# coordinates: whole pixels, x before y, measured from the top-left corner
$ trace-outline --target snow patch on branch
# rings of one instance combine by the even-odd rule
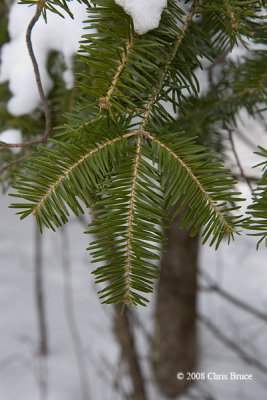
[[[18,116],[30,113],[37,107],[40,102],[39,94],[37,88],[32,64],[27,49],[25,36],[27,27],[34,14],[35,9],[23,6],[15,2],[10,9],[8,30],[9,30],[10,41],[2,46],[1,54],[0,83],[9,81],[9,86],[12,96],[7,105],[8,112],[13,115]],[[71,88],[73,84],[72,63],[72,56],[77,52],[79,45],[79,41],[83,32],[82,27],[82,21],[87,17],[85,5],[73,1],[70,8],[75,16],[75,21],[69,18],[61,19],[57,14],[49,13],[47,25],[41,17],[32,32],[32,40],[33,48],[39,67],[43,88],[46,96],[52,86],[52,81],[47,71],[47,63],[48,57],[51,51],[62,52],[66,68],[63,75],[67,89]]]
[[[16,129],[8,129],[0,133],[0,141],[2,141],[6,143],[21,143],[22,141],[22,134],[20,130]],[[17,148],[11,148],[11,152],[12,151],[15,153],[19,153],[21,149]]]
[[[149,31],[158,27],[163,9],[167,6],[167,0],[115,0],[116,3],[124,8],[125,12],[131,16],[134,23],[134,27],[135,31],[139,34],[143,34]]]

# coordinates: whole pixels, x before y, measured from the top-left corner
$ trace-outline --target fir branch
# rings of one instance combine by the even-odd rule
[[[126,285],[127,289],[124,301],[127,304],[131,302],[130,293],[131,258],[131,250],[132,228],[135,198],[136,192],[135,192],[137,180],[138,168],[141,152],[141,134],[144,134],[144,129],[148,120],[151,110],[157,98],[159,92],[164,83],[166,77],[177,52],[188,29],[191,21],[196,10],[196,5],[197,1],[194,1],[183,27],[174,45],[170,55],[164,67],[161,71],[158,83],[154,88],[153,92],[145,108],[145,111],[140,125],[138,130],[138,134],[136,151],[130,197],[130,201],[128,222],[127,245],[126,274]],[[113,91],[113,87],[117,82],[121,70],[118,69],[108,93]],[[122,60],[122,65],[126,58],[126,55]],[[154,139],[149,133],[147,137]],[[109,99],[108,94],[106,99]]]
[[[35,215],[42,206],[48,197],[55,191],[56,187],[60,185],[65,178],[67,177],[86,160],[107,147],[117,142],[130,137],[136,134],[137,133],[133,131],[122,136],[117,137],[102,144],[92,150],[88,153],[83,156],[68,169],[59,178],[50,188],[44,195],[37,205],[34,208],[32,214]]]
[[[194,14],[197,12],[198,8],[199,0],[194,0],[190,10],[188,14],[182,29],[175,42],[173,48],[167,61],[164,67],[161,71],[158,82],[154,89],[149,101],[146,106],[144,115],[142,119],[142,122],[140,126],[140,131],[143,131],[146,125],[153,106],[162,87],[163,87],[165,79],[168,73],[170,67],[180,46],[193,18]]]
[[[154,137],[147,132],[143,132],[143,135],[153,142],[155,143],[162,148],[169,154],[185,169],[187,173],[192,179],[196,184],[198,188],[205,198],[220,220],[223,224],[225,228],[225,232],[230,233],[234,232],[232,227],[226,220],[223,214],[218,208],[205,189],[197,177],[192,171],[188,165],[176,154],[167,146],[159,140]]]
[[[245,38],[253,38],[255,35],[255,26],[257,29],[257,20],[260,20],[259,12],[261,8],[260,4],[254,0],[250,0],[246,1],[246,4],[237,0],[223,0],[216,3],[211,0],[203,0],[201,3],[201,11],[203,14],[203,22],[207,32],[211,40],[212,46],[218,50],[223,51],[229,48],[231,49],[240,42],[246,47],[247,45]]]
[[[104,119],[107,118],[107,115],[97,115],[96,117],[92,119],[81,125],[78,129],[80,129],[84,127],[92,124],[100,120],[100,119]]]
[[[253,88],[247,88],[240,90],[234,92],[229,95],[225,96],[213,101],[213,102],[208,104],[208,109],[206,110],[201,107],[196,107],[188,113],[187,118],[193,118],[206,112],[211,113],[213,116],[217,114],[217,119],[221,119],[226,118],[229,120],[229,114],[227,111],[227,107],[232,106],[231,109],[231,115],[235,115],[241,108],[248,106],[242,100],[243,97],[245,99],[252,98],[256,100],[253,103],[254,107],[258,104],[264,103],[264,95],[266,98],[266,94],[264,93],[265,87],[262,94],[263,95],[259,95],[260,86]],[[226,107],[222,109],[222,111],[226,110],[223,117],[223,114],[216,109],[219,107]],[[255,95],[259,97],[259,100],[255,99]],[[256,114],[257,111],[252,114]],[[250,108],[250,113],[252,111]]]
[[[226,10],[229,15],[230,21],[231,21],[231,25],[232,29],[236,30],[238,29],[238,25],[232,8],[228,0],[224,0],[225,6],[226,6]]]
[[[100,120],[100,119],[104,119],[108,117],[107,115],[101,115],[102,108],[103,109],[109,109],[110,105],[109,106],[110,99],[115,89],[122,71],[127,62],[129,54],[132,48],[134,43],[134,39],[135,35],[131,35],[129,40],[126,46],[125,50],[122,54],[121,58],[121,62],[117,68],[116,72],[115,73],[111,84],[105,96],[99,98],[100,103],[99,101],[98,107],[99,105],[100,110],[96,117],[86,122],[79,126],[78,130],[86,126],[88,126]]]
[[[152,292],[152,280],[158,277],[158,269],[155,260],[159,259],[158,252],[165,239],[161,228],[169,218],[168,211],[174,204],[176,216],[181,210],[185,211],[180,227],[188,227],[192,236],[204,227],[203,243],[212,237],[210,245],[216,242],[216,249],[226,235],[230,241],[237,226],[240,226],[240,218],[230,213],[237,208],[234,201],[240,201],[239,194],[230,190],[235,182],[228,170],[224,169],[216,156],[175,130],[173,134],[165,133],[173,119],[160,103],[169,100],[183,110],[183,101],[188,101],[183,91],[198,93],[198,83],[193,70],[200,64],[199,57],[210,57],[206,53],[207,42],[204,33],[193,20],[194,13],[198,11],[199,1],[194,1],[186,16],[174,0],[169,1],[158,29],[141,36],[131,36],[132,24],[129,16],[111,0],[95,0],[95,7],[90,10],[88,22],[95,33],[85,35],[81,51],[87,54],[83,58],[86,68],[79,85],[85,94],[75,111],[69,114],[70,130],[64,129],[64,134],[69,135],[69,141],[54,141],[55,148],[43,148],[38,156],[25,165],[25,174],[13,185],[18,191],[17,197],[24,198],[28,203],[12,205],[21,210],[21,218],[34,213],[37,223],[53,229],[68,221],[70,208],[76,216],[83,212],[80,200],[88,207],[93,206],[93,213],[98,214],[89,225],[90,233],[96,235],[96,241],[89,243],[92,262],[101,264],[95,271],[96,283],[109,282],[100,292],[105,303],[146,304],[147,299],[140,294]],[[236,86],[230,87],[234,96],[238,96],[246,90],[255,90],[258,80],[248,87],[243,84],[243,75]],[[224,4],[215,8],[218,14],[225,9]],[[263,98],[260,90],[256,100]],[[217,32],[225,31],[220,25]],[[227,94],[229,87],[224,87]]]
[[[253,202],[252,204],[248,206],[248,210],[247,213],[253,217],[245,227],[251,230],[257,231],[258,233],[248,234],[254,236],[261,236],[257,244],[257,250],[261,243],[265,241],[265,245],[267,248],[267,221],[266,217],[267,213],[267,150],[259,145],[259,151],[255,153],[264,158],[263,162],[257,165],[262,167],[263,174],[252,194]]]
[[[132,182],[131,186],[130,199],[129,212],[128,221],[127,242],[127,246],[126,250],[127,254],[126,263],[126,287],[127,289],[124,302],[127,304],[131,301],[130,296],[130,290],[131,284],[130,286],[131,263],[131,250],[132,230],[133,218],[136,187],[138,170],[139,161],[141,156],[141,136],[138,132],[136,151],[134,165]]]
[[[133,46],[134,40],[134,35],[131,35],[130,39],[126,46],[126,48],[121,58],[121,62],[118,67],[115,73],[114,77],[105,97],[99,99],[100,101],[99,106],[100,108],[109,109],[109,102],[118,82],[119,77],[128,59],[129,54]]]

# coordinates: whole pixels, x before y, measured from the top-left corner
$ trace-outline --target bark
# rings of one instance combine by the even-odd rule
[[[155,335],[153,343],[152,361],[155,379],[160,390],[166,395],[170,397],[174,397],[182,394],[190,382],[185,379],[179,381],[176,373],[181,372],[185,374],[194,370],[196,363],[197,356],[196,335],[196,286],[198,243],[198,237],[190,238],[188,232],[178,228],[179,217],[170,224],[170,228],[167,231],[168,242],[161,260],[161,269],[157,295],[155,317]]]
[[[120,344],[123,359],[128,365],[130,378],[131,378],[133,386],[133,392],[131,396],[131,400],[146,400],[145,385],[136,349],[133,331],[130,326],[129,319],[129,311],[125,308],[124,312],[121,316],[121,305],[115,305],[114,331],[119,344]]]

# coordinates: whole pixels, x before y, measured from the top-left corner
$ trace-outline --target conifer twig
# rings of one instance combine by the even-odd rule
[[[145,108],[143,117],[137,132],[137,144],[135,157],[133,174],[130,198],[129,214],[128,219],[127,246],[126,278],[126,285],[127,289],[123,303],[128,304],[131,300],[130,292],[131,256],[131,252],[132,230],[134,210],[134,205],[136,192],[136,188],[138,173],[138,168],[140,160],[141,146],[141,137],[144,133],[144,129],[146,125],[154,103],[155,103],[158,94],[164,82],[170,67],[186,33],[197,7],[198,1],[199,0],[195,0],[193,3],[180,34],[178,36],[176,40],[172,51],[162,70],[158,81]],[[146,137],[155,139],[147,133]],[[125,57],[128,55],[126,50]]]
[[[37,205],[33,211],[33,215],[36,215],[37,212],[43,204],[45,200],[49,197],[54,190],[65,178],[69,176],[69,174],[83,162],[87,159],[89,158],[96,153],[100,151],[106,147],[111,145],[117,142],[132,136],[136,134],[136,130],[126,134],[122,136],[117,137],[114,139],[106,142],[93,149],[82,157],[61,175],[59,179],[55,182],[42,198]]]
[[[96,117],[92,119],[91,119],[79,127],[79,129],[85,126],[91,125],[93,123],[98,121],[98,120],[107,118],[107,115],[101,115],[102,109],[109,109],[109,102],[112,95],[115,89],[119,79],[119,77],[128,59],[129,54],[131,49],[132,49],[134,41],[134,35],[132,35],[129,41],[126,46],[125,51],[122,53],[121,58],[121,62],[118,67],[112,80],[112,82],[107,92],[105,97],[103,97],[99,98],[99,106],[100,110]]]
[[[231,27],[233,30],[237,30],[239,27],[238,23],[237,22],[233,11],[231,5],[230,5],[228,0],[226,0],[224,1],[226,8],[226,10],[229,16],[231,23]]]
[[[25,147],[36,144],[41,144],[45,145],[50,134],[52,125],[51,120],[51,110],[46,98],[41,81],[41,79],[38,64],[35,57],[32,45],[31,36],[32,30],[34,26],[38,20],[41,13],[41,8],[37,5],[35,14],[31,20],[27,28],[26,35],[26,41],[28,52],[32,62],[34,71],[35,79],[41,101],[44,107],[45,121],[45,129],[42,138],[34,140],[18,143],[8,143],[0,141],[0,147],[18,148]],[[15,163],[11,164],[6,164],[5,169],[9,167]],[[19,163],[24,160],[20,160]],[[0,169],[0,174],[2,171]]]
[[[7,169],[12,166],[24,161],[29,157],[31,156],[35,156],[36,155],[32,153],[30,154],[29,154],[18,159],[12,161],[4,165],[0,168],[0,174],[4,172]]]
[[[121,63],[119,65],[114,76],[111,84],[109,88],[105,97],[99,99],[100,101],[99,105],[100,109],[108,109],[109,107],[109,101],[115,89],[120,75],[128,59],[129,54],[134,42],[134,37],[133,34],[130,38],[129,42],[127,43],[125,51],[122,55]]]
[[[194,0],[190,10],[188,14],[182,29],[175,42],[174,41],[174,46],[172,51],[161,73],[161,75],[156,86],[155,85],[154,90],[146,107],[145,111],[140,127],[140,132],[144,129],[147,122],[153,105],[156,99],[158,94],[164,83],[166,77],[168,73],[169,69],[182,42],[192,20],[192,19],[198,8],[198,0]]]
[[[217,216],[221,221],[226,228],[226,232],[230,233],[233,232],[233,229],[229,223],[228,223],[223,214],[219,209],[216,204],[209,195],[206,191],[201,183],[197,177],[183,160],[176,154],[167,146],[159,140],[154,137],[147,132],[143,132],[143,135],[150,140],[150,141],[155,143],[169,153],[174,159],[178,161],[180,165],[184,168],[194,181],[196,184],[198,188],[206,199],[212,209],[213,209]]]
[[[142,135],[138,134],[137,141],[137,145],[135,159],[133,174],[131,190],[130,199],[129,213],[128,220],[127,243],[127,250],[126,273],[126,280],[127,290],[124,301],[127,305],[130,300],[130,291],[131,285],[130,281],[131,263],[131,248],[132,234],[133,224],[134,204],[135,196],[137,180],[138,172],[138,167],[140,158],[141,148],[141,136]]]

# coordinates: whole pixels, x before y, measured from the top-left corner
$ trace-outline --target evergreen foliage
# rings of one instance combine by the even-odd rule
[[[157,259],[165,238],[162,231],[172,217],[185,210],[180,227],[189,229],[192,236],[202,230],[203,243],[208,242],[217,249],[224,237],[230,242],[247,220],[238,215],[238,202],[242,200],[234,188],[235,182],[230,171],[224,167],[218,156],[205,146],[199,144],[199,132],[205,130],[213,133],[226,121],[235,121],[237,112],[244,106],[253,117],[261,112],[266,101],[266,51],[256,50],[238,64],[232,63],[225,68],[221,78],[207,95],[198,100],[199,84],[194,72],[203,59],[213,60],[238,43],[252,37],[259,43],[265,42],[263,18],[258,15],[264,2],[257,1],[215,0],[191,1],[182,9],[179,1],[169,0],[158,28],[143,35],[136,35],[131,18],[112,0],[93,0],[89,9],[80,50],[80,70],[77,79],[81,94],[66,116],[67,121],[57,132],[56,139],[51,139],[47,148],[39,147],[38,155],[28,159],[13,186],[17,191],[11,195],[25,200],[12,205],[23,218],[33,213],[40,228],[44,226],[54,230],[67,222],[71,212],[78,215],[91,206],[93,217],[88,230],[97,239],[88,246],[94,262],[98,264],[94,272],[97,282],[108,282],[100,292],[100,297],[105,303],[146,304],[144,294],[152,291],[152,280],[158,277]],[[256,222],[253,226],[266,238],[266,171],[256,190],[251,215]],[[44,17],[47,10],[55,12],[55,5],[68,12],[67,2],[47,1],[41,7]],[[163,106],[167,100],[179,115],[178,121]],[[175,205],[174,215],[170,216],[169,210]],[[31,1],[22,1],[28,4],[37,4]]]
[[[262,166],[263,172],[262,178],[259,180],[258,185],[253,194],[253,204],[248,207],[250,213],[253,218],[251,223],[247,228],[257,231],[256,236],[260,236],[257,247],[258,247],[263,240],[267,247],[267,223],[266,219],[267,211],[267,150],[259,146],[259,150],[260,150],[257,154],[263,157],[264,161],[257,166]]]

